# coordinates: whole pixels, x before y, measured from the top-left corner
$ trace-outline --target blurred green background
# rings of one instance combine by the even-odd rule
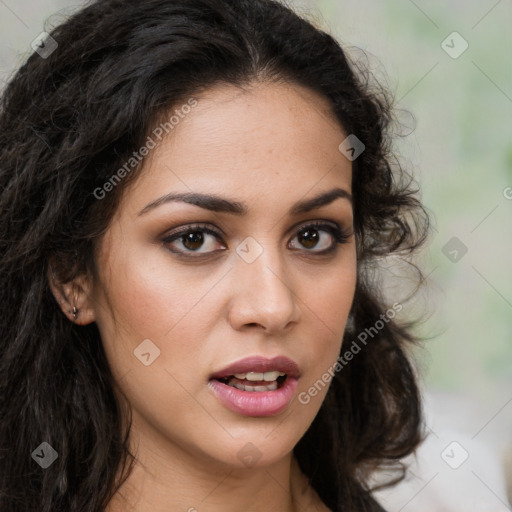
[[[409,111],[415,118],[415,128],[410,135],[397,141],[397,149],[420,183],[424,202],[433,214],[433,235],[421,258],[427,281],[411,312],[431,315],[418,331],[429,340],[417,354],[427,392],[447,397],[445,414],[457,416],[459,397],[466,397],[476,413],[468,430],[475,432],[483,425],[493,424],[482,432],[483,438],[499,449],[512,441],[512,218],[512,26],[512,4],[510,0],[450,1],[390,0],[297,0],[288,4],[331,33],[358,58],[362,48],[369,56],[371,65],[380,80],[385,80],[397,99],[397,107],[406,110],[398,116],[406,125],[413,126]],[[66,0],[1,0],[0,5],[0,77],[4,83],[31,51],[30,44],[43,29],[48,31],[84,3]]]

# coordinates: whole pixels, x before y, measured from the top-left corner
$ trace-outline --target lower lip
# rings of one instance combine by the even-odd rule
[[[281,387],[275,390],[271,391],[252,392],[240,390],[214,379],[209,381],[209,386],[222,404],[232,411],[248,416],[268,416],[275,415],[281,412],[288,406],[292,399],[298,382],[296,378],[288,376]]]

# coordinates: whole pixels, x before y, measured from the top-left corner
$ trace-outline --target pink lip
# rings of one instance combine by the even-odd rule
[[[283,372],[292,377],[298,378],[300,375],[300,371],[298,365],[292,360],[284,356],[278,356],[270,359],[259,356],[251,356],[238,361],[219,371],[210,376],[211,379],[217,379],[230,376],[236,373],[259,372],[265,372],[275,370]]]
[[[235,412],[248,416],[269,416],[281,413],[289,404],[293,398],[300,373],[298,365],[289,358],[282,356],[269,359],[258,356],[252,356],[236,362],[211,376],[208,385],[215,395],[223,405]],[[236,373],[259,372],[264,372],[273,370],[281,371],[287,374],[286,379],[281,387],[273,391],[252,392],[240,390],[216,380]]]

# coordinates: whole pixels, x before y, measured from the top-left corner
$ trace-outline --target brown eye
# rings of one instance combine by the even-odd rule
[[[307,248],[310,249],[314,247],[319,243],[320,237],[318,234],[318,230],[310,228],[304,229],[306,230],[301,231],[298,237],[302,245]]]
[[[207,226],[201,225],[192,225],[169,233],[162,241],[163,245],[167,247],[169,251],[184,257],[195,257],[206,256],[217,253],[228,248],[223,243],[220,233]],[[337,245],[345,243],[351,236],[335,224],[331,225],[324,222],[320,222],[303,226],[289,244],[293,249],[300,250],[314,254],[323,255],[335,250]],[[297,239],[298,243],[292,242]]]
[[[203,255],[210,253],[218,252],[219,248],[227,248],[221,243],[220,234],[206,226],[188,226],[188,227],[171,233],[164,238],[161,242],[172,252],[185,255],[195,253]]]
[[[328,224],[324,222],[318,222],[301,227],[296,236],[293,240],[297,239],[299,243],[291,243],[293,249],[302,249],[313,254],[325,254],[335,250],[337,245],[344,243],[348,240],[349,234],[344,232],[339,226]]]
[[[181,237],[183,246],[192,251],[196,251],[201,247],[204,242],[204,238],[201,232],[195,231]]]

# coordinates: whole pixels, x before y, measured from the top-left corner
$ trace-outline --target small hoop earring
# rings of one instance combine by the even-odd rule
[[[73,319],[75,322],[78,316],[79,311],[77,307],[75,306],[73,306]]]

